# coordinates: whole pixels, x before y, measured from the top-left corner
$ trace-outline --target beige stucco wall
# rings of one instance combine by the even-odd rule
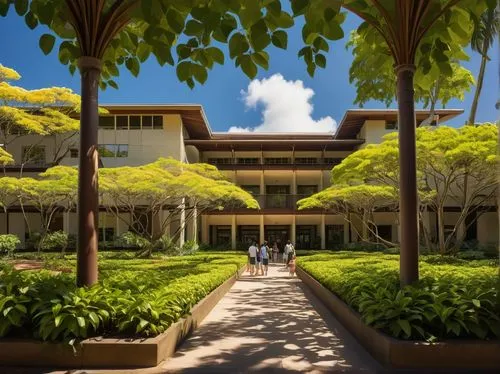
[[[487,212],[482,215],[478,218],[477,225],[477,234],[478,240],[481,244],[485,244],[496,243],[498,246],[498,237],[499,225],[498,214],[495,212]]]
[[[384,135],[394,131],[395,130],[385,130],[385,120],[369,120],[365,121],[361,130],[360,129],[359,138],[361,139],[365,139],[363,146],[370,144],[376,144],[381,142]]]

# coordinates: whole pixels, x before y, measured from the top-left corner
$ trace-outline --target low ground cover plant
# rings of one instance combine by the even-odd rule
[[[100,283],[90,288],[76,288],[74,273],[58,272],[65,269],[74,269],[75,256],[71,255],[64,259],[47,256],[43,266],[48,270],[36,271],[17,271],[5,262],[0,270],[0,337],[23,337],[43,340],[71,342],[92,336],[117,336],[140,337],[153,336],[162,333],[174,322],[189,312],[192,307],[236,272],[246,261],[246,257],[236,253],[206,254],[190,256],[148,259],[124,258],[100,258]]]
[[[469,261],[448,257],[443,261],[443,256],[422,256],[420,268],[421,280],[415,285],[399,289],[399,256],[390,254],[353,252],[336,252],[316,255],[299,258],[298,265],[358,312],[364,322],[396,338],[431,341],[462,338],[496,339],[500,338],[499,274],[498,260],[481,260]]]

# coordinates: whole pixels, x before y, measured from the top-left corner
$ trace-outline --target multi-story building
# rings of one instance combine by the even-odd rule
[[[212,246],[225,245],[235,248],[252,240],[276,242],[282,243],[289,239],[299,248],[330,248],[358,240],[355,230],[340,216],[324,210],[297,211],[296,204],[298,200],[330,186],[330,170],[352,152],[371,143],[378,143],[387,132],[397,131],[397,112],[393,110],[347,110],[335,133],[234,133],[212,132],[202,107],[198,105],[103,105],[110,113],[100,117],[98,140],[101,166],[108,167],[141,165],[155,161],[160,157],[171,157],[188,163],[203,162],[213,164],[235,183],[253,194],[260,204],[261,210],[242,209],[229,209],[201,214],[195,226],[192,222],[185,222],[186,229],[180,236],[180,241],[195,238]],[[29,146],[31,157],[22,168],[23,175],[33,175],[44,170],[57,152],[58,139],[23,136],[11,142],[8,149],[16,160],[22,160]],[[483,215],[467,231],[467,239],[476,239],[481,243],[498,243],[498,216],[494,210]],[[100,214],[100,240],[108,240],[128,230],[125,217],[118,219],[103,210]],[[399,235],[395,214],[381,211],[375,214],[379,235],[397,243]],[[27,230],[23,213],[15,207],[10,209],[8,221],[4,214],[0,214],[0,227],[5,233],[8,222],[9,232],[25,238]],[[77,232],[76,214],[70,212],[54,218],[53,229],[63,229],[71,233]],[[76,133],[69,141],[74,143],[60,163],[66,165],[77,165],[78,141]],[[445,122],[462,113],[462,110],[436,110],[434,125]],[[445,225],[454,225],[458,215],[456,207],[451,206],[446,209]],[[40,223],[37,214],[25,210],[33,232]],[[429,228],[435,235],[436,217],[430,211],[427,216]],[[416,111],[417,125],[428,117],[428,111]],[[7,175],[18,175],[22,167],[15,165],[7,168]],[[184,225],[181,219],[177,225]]]

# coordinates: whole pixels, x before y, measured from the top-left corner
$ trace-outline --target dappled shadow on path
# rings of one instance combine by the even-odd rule
[[[252,371],[279,372],[376,372],[377,364],[332,317],[302,283],[299,279],[288,277],[288,270],[282,266],[276,265],[270,267],[269,277],[244,275],[220,302],[190,339],[183,344],[173,358],[162,365],[166,372],[196,373],[201,372],[227,372],[236,373]]]

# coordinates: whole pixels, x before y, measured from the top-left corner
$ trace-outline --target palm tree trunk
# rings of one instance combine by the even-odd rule
[[[401,65],[396,68],[397,80],[398,119],[399,125],[399,153],[400,175],[400,223],[401,229],[400,274],[400,280],[401,286],[408,285],[418,281],[419,276],[418,269],[419,241],[418,232],[418,203],[416,169],[416,123],[414,103],[414,81],[415,65]]]
[[[77,264],[77,287],[90,286],[97,282],[98,275],[97,262],[98,238],[98,215],[99,211],[98,198],[98,159],[97,146],[98,124],[98,86],[101,68],[100,60],[90,57],[81,57],[79,61],[81,76],[81,86],[82,90],[81,101],[80,143],[78,193],[78,241]]]
[[[484,78],[486,65],[487,61],[487,56],[483,52],[481,62],[480,69],[477,81],[477,84],[474,97],[472,104],[470,113],[467,125],[475,125],[475,120],[478,104],[479,99],[482,89]],[[482,51],[484,52],[485,47]]]

